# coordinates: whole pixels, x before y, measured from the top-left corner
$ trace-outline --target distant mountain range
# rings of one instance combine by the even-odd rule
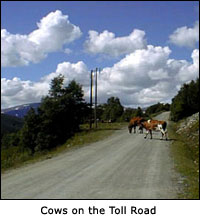
[[[13,116],[20,118],[24,118],[24,117],[28,112],[30,109],[31,108],[37,109],[40,105],[40,103],[33,103],[29,104],[25,104],[9,108],[5,109],[2,109],[1,112],[3,114],[5,114]]]

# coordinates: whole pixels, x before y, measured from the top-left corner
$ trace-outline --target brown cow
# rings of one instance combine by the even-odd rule
[[[147,134],[148,136],[149,132],[152,140],[152,130],[157,130],[161,132],[162,136],[162,138],[161,138],[162,140],[164,135],[167,141],[168,137],[167,139],[167,131],[166,126],[167,128],[167,122],[165,121],[151,120],[147,120],[149,121],[145,121],[141,123],[142,127],[146,129],[147,133],[146,131],[146,136],[143,138],[147,138]]]
[[[130,121],[128,127],[129,133],[132,133],[132,128],[134,128],[134,133],[136,133],[136,126],[139,126],[140,133],[143,133],[143,128],[144,127],[140,126],[143,121],[146,121],[141,117],[133,117]]]

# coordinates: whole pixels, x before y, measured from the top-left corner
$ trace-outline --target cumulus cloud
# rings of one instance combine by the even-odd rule
[[[49,13],[47,16],[42,18],[38,24],[37,22],[38,29],[35,30],[28,35],[13,34],[9,33],[6,29],[1,29],[1,43],[2,47],[1,52],[2,59],[1,60],[1,64],[3,67],[16,66],[22,66],[27,65],[31,62],[36,63],[40,61],[46,57],[48,53],[57,51],[62,49],[63,45],[67,44],[75,40],[81,36],[81,32],[80,28],[69,22],[67,15],[63,15],[61,11],[57,10],[57,11]]]
[[[154,104],[158,102],[170,102],[172,97],[175,95],[182,84],[198,77],[199,73],[199,50],[194,50],[191,56],[194,61],[191,63],[185,60],[175,60],[169,59],[170,49],[167,47],[156,47],[148,45],[147,49],[138,50],[128,55],[120,61],[111,67],[103,69],[103,70],[99,78],[99,87],[98,91],[101,102],[104,102],[110,95],[119,97],[125,106],[146,106]]]
[[[162,75],[155,74],[156,71],[160,71],[160,70],[164,65],[166,62],[171,51],[168,47],[155,47],[151,45],[148,45],[147,49],[136,50],[136,51],[128,55],[120,61],[110,68],[105,68],[103,72],[107,77],[112,82],[117,85],[129,85],[129,87],[136,86],[144,86],[144,84],[148,85],[152,83],[152,80],[154,80],[156,75],[156,79],[163,79],[163,77],[166,77],[166,73],[164,76]]]
[[[58,64],[57,67],[56,71],[49,74],[42,78],[41,77],[41,82],[44,82],[50,84],[51,80],[55,77],[56,77],[60,74],[64,75],[65,79],[64,84],[64,86],[68,85],[69,82],[73,80],[74,80],[84,86],[90,85],[89,84],[89,73],[87,67],[83,61],[80,61],[76,63],[65,62]]]
[[[101,33],[95,32],[97,31],[91,30],[88,32],[89,36],[85,43],[85,50],[89,53],[93,54],[97,54],[99,53],[109,55],[115,57],[126,54],[130,53],[138,49],[146,48],[146,45],[145,32],[137,29],[135,29],[130,35],[122,37],[115,37],[115,34],[106,30]]]
[[[193,50],[193,51],[191,56],[193,61],[193,63],[192,64],[188,63],[184,63],[183,67],[182,65],[179,71],[178,72],[177,76],[178,80],[180,80],[182,82],[188,82],[192,80],[193,79],[197,78],[199,75],[199,51],[200,50],[197,49]]]
[[[40,92],[42,91],[42,87],[40,86],[37,91],[37,82],[35,85],[34,83],[30,81],[26,81],[22,80],[19,78],[14,77],[12,80],[7,80],[6,78],[2,78],[1,81],[1,102],[2,108],[7,107],[13,106],[25,103],[34,102],[36,102],[40,100],[41,99],[41,95]]]
[[[44,53],[39,51],[38,45],[30,42],[27,35],[23,35],[15,34],[17,35],[10,34],[7,30],[3,29],[1,31],[1,64],[3,67],[14,66],[21,66],[28,65],[30,61],[35,63],[42,59],[46,56]]]
[[[57,10],[57,11],[49,13],[46,17],[42,18],[40,22],[38,24],[37,22],[38,29],[29,34],[29,39],[30,41],[35,43],[40,46],[40,49],[49,52],[55,51],[61,49],[63,44],[69,43],[73,41],[81,36],[81,33],[80,28],[70,23],[67,15],[63,15],[61,11]]]
[[[171,51],[168,47],[163,47],[148,45],[146,49],[139,49],[127,55],[122,59],[111,67],[107,67],[103,69],[98,77],[98,103],[105,103],[109,97],[114,96],[119,97],[122,104],[127,107],[148,106],[160,102],[170,102],[182,84],[198,77],[199,73],[199,50],[195,49],[191,55],[192,59],[191,63],[185,60],[168,59]],[[65,77],[64,85],[68,85],[69,82],[74,79],[83,86],[86,101],[89,101],[90,89],[90,74],[87,65],[82,61],[75,63],[65,62],[58,64],[56,70],[43,77],[37,82],[25,81],[15,77],[10,80],[4,78],[1,80],[2,106],[3,108],[20,104],[32,102],[39,102],[42,97],[48,93],[50,83],[52,79],[62,73]]]
[[[17,105],[33,102],[40,102],[41,98],[46,95],[47,95],[50,88],[50,84],[52,79],[60,74],[64,75],[65,79],[64,84],[64,86],[68,85],[68,83],[74,79],[77,82],[84,86],[84,88],[83,89],[88,87],[89,83],[89,73],[87,69],[87,67],[82,61],[78,61],[80,62],[74,63],[64,62],[57,65],[56,71],[49,74],[44,77],[41,78],[38,82],[26,81],[22,80],[19,78],[14,77],[14,78],[10,80],[11,79],[2,78],[1,81],[1,102],[2,108],[5,108]]]
[[[194,27],[190,28],[189,28],[186,26],[181,27],[176,29],[172,34],[172,35],[169,36],[170,42],[176,45],[183,47],[195,48],[197,42],[199,42],[199,22],[197,21],[194,25]]]

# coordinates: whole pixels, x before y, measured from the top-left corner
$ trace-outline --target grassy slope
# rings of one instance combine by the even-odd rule
[[[92,128],[90,131],[88,124],[81,127],[81,131],[77,133],[71,138],[66,141],[66,143],[51,150],[50,151],[36,152],[34,156],[30,156],[29,152],[26,151],[22,152],[16,147],[11,149],[3,150],[1,152],[1,171],[3,172],[11,168],[16,168],[28,163],[31,163],[50,158],[60,153],[62,153],[72,148],[73,147],[79,147],[104,139],[113,134],[114,131],[121,128],[128,125],[126,124],[128,123],[99,123],[97,129]]]
[[[199,132],[198,134],[199,128],[199,122],[194,123],[191,128],[183,129],[181,133],[177,133],[176,130],[177,131],[181,122],[177,123],[170,122],[169,131],[170,139],[171,139],[175,140],[172,142],[171,149],[171,153],[173,158],[175,162],[176,169],[181,175],[182,179],[181,181],[182,189],[179,195],[180,200],[181,199],[199,199]]]

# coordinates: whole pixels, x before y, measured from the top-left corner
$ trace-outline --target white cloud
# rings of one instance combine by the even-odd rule
[[[118,96],[124,105],[131,106],[146,106],[154,104],[158,102],[170,102],[180,87],[179,86],[184,83],[197,78],[199,74],[199,67],[198,63],[199,55],[199,50],[194,50],[192,54],[193,61],[191,64],[185,60],[175,60],[169,59],[170,49],[167,47],[155,47],[148,45],[147,49],[138,50],[128,55],[110,68],[104,68],[99,79],[99,86],[98,93],[100,102],[105,102],[108,97],[113,96]]]
[[[4,78],[1,79],[1,85],[2,89],[1,94],[3,96],[12,96],[16,94],[20,91],[21,91],[23,87],[22,86],[21,81],[19,84],[20,79],[16,77],[15,77],[11,80],[7,80]]]
[[[37,22],[38,29],[33,31],[29,35],[11,34],[7,30],[3,29],[1,31],[1,46],[2,44],[1,55],[2,57],[1,64],[3,67],[14,66],[22,66],[27,65],[31,62],[36,63],[40,61],[46,57],[48,53],[58,51],[62,49],[63,45],[67,44],[71,42],[80,37],[82,33],[81,34],[80,28],[70,23],[67,15],[63,15],[61,11],[57,10],[57,11],[49,13],[45,18],[44,16],[38,24]]]
[[[151,102],[155,102],[163,100],[165,96],[163,97],[156,87],[155,87],[159,82],[169,80],[170,77],[166,68],[166,64],[170,53],[172,53],[168,47],[155,47],[151,45],[147,45],[147,49],[141,49],[134,52],[128,55],[110,68],[106,68],[102,70],[101,76],[99,80],[99,96],[108,98],[111,94],[120,97],[126,105],[133,105],[148,104]]]
[[[46,52],[50,52],[58,50],[62,48],[63,44],[69,43],[73,41],[81,36],[81,33],[80,28],[70,23],[67,15],[63,15],[61,11],[57,10],[57,11],[49,13],[46,17],[42,18],[40,22],[38,24],[37,22],[38,29],[29,34],[29,40],[35,43],[40,46],[40,49]]]
[[[97,31],[91,30],[89,32],[89,36],[85,43],[85,50],[89,53],[93,54],[97,54],[99,53],[109,55],[115,57],[126,54],[130,53],[138,49],[146,48],[146,40],[144,39],[145,35],[145,32],[137,29],[135,29],[130,35],[122,37],[115,37],[115,34],[106,30],[101,33],[95,32]]]
[[[140,49],[126,56],[111,67],[107,67],[103,69],[98,77],[98,103],[105,103],[109,97],[114,96],[119,97],[122,104],[126,106],[130,106],[134,107],[141,106],[146,106],[154,104],[158,102],[170,102],[182,84],[198,77],[199,73],[199,50],[194,50],[191,55],[193,62],[191,63],[185,60],[180,60],[168,59],[171,52],[168,47],[155,47],[149,44],[146,49]],[[60,74],[65,75],[65,80],[64,84],[67,85],[70,81],[74,79],[83,86],[86,100],[89,101],[90,87],[89,89],[90,78],[90,74],[86,65],[82,60],[76,63],[65,62],[58,64],[56,70],[40,79],[38,82],[24,81],[16,77],[11,80],[3,78],[1,81],[2,97],[2,108],[32,102],[39,102],[42,96],[47,95],[50,83],[52,79]]]
[[[142,90],[135,94],[135,99],[136,99],[138,103],[145,106],[154,104],[160,102],[165,102],[171,99],[176,91],[174,88],[174,83],[169,81],[158,81],[152,86],[148,88],[143,88]]]
[[[128,55],[120,61],[110,68],[105,68],[103,72],[103,75],[105,70],[105,73],[109,79],[111,81],[117,85],[129,85],[129,87],[136,86],[144,86],[144,84],[151,84],[154,77],[151,77],[153,70],[154,72],[159,70],[163,67],[166,62],[171,51],[168,47],[153,47],[152,45],[148,45],[147,49],[136,50],[136,51]],[[162,75],[155,77],[158,79],[162,79],[163,75]],[[164,77],[166,77],[165,73]]]
[[[173,33],[173,34],[169,36],[170,40],[170,42],[174,44],[182,47],[183,46],[193,48],[195,47],[197,42],[199,42],[199,22],[197,21],[194,25],[194,27],[193,28],[189,28],[186,26],[181,27],[176,29]]]
[[[1,79],[1,102],[2,108],[7,107],[33,102],[36,102],[40,100],[42,96],[41,95],[40,93],[42,89],[41,85],[37,90],[36,84],[30,81],[24,81],[19,78],[16,78],[16,77],[11,80],[8,80],[4,78]]]
[[[152,70],[151,69],[148,73],[148,76],[153,80],[158,80],[165,79],[169,78],[168,73],[167,71],[161,68],[160,69]]]
[[[64,62],[57,65],[57,68],[55,72],[53,72],[46,76],[41,79],[42,82],[50,83],[52,79],[60,74],[64,75],[65,78],[64,85],[67,85],[70,81],[75,80],[79,83],[85,86],[89,85],[89,73],[87,67],[84,62],[80,61],[76,63]]]
[[[20,34],[13,35],[8,32],[4,29],[2,29],[1,32],[1,54],[2,58],[1,60],[1,64],[3,67],[10,66],[21,66],[28,65],[30,61],[35,63],[37,62],[45,57],[45,55],[41,50],[41,53],[37,45],[29,41],[28,36],[24,35],[18,35]]]
[[[81,60],[80,62],[74,63],[65,62],[58,64],[56,71],[49,74],[44,77],[43,77],[37,82],[25,81],[15,77],[15,78],[11,79],[11,80],[4,78],[1,79],[1,102],[2,108],[5,108],[17,105],[34,102],[40,102],[41,98],[46,95],[47,95],[50,88],[50,84],[52,79],[62,73],[65,77],[64,86],[68,85],[69,82],[74,79],[86,88],[89,84],[89,73],[87,69],[87,67]]]
[[[180,69],[177,75],[178,80],[180,80],[182,82],[188,82],[192,80],[193,79],[197,78],[199,75],[199,51],[200,50],[197,49],[193,50],[193,51],[191,56],[193,60],[193,63],[192,64],[188,63],[185,63]]]

